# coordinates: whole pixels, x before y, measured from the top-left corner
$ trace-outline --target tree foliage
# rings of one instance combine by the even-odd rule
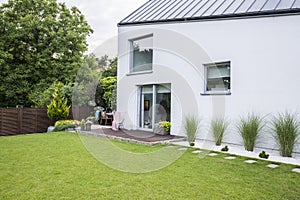
[[[73,88],[73,93],[72,101],[73,105],[79,106],[88,105],[94,105],[95,103],[95,93],[97,86],[99,83],[100,72],[97,71],[98,67],[98,64],[94,55],[92,53],[91,55],[85,56],[84,59],[83,63],[78,72],[76,79],[76,81]]]
[[[47,107],[48,108],[47,113],[49,118],[54,120],[56,121],[68,118],[70,106],[67,105],[67,99],[64,98],[63,93],[63,85],[60,81],[57,85],[53,94],[53,98],[51,102]]]
[[[49,86],[50,87],[42,91],[40,90],[33,91],[29,96],[29,99],[32,104],[32,107],[39,108],[43,108],[48,106],[46,105],[49,105],[53,97],[53,94],[58,83],[53,83],[53,84]],[[67,99],[67,104],[70,105],[72,104],[72,99],[73,83],[70,83],[70,84],[62,86],[63,97]]]
[[[116,88],[116,84],[117,78],[116,79],[117,73],[117,57],[110,59],[106,54],[99,59],[97,59],[99,69],[101,73],[101,75],[100,84],[97,86],[95,98],[97,105],[101,106],[102,107],[111,109],[115,109],[116,105],[117,92]],[[108,77],[115,77],[115,81],[113,86],[111,87],[106,87],[105,83]],[[104,87],[103,87],[101,82],[104,82]]]
[[[111,76],[107,77],[100,79],[100,84],[104,92],[103,95],[103,99],[104,99],[106,104],[108,108],[113,109],[114,109],[115,105],[113,105],[115,101],[116,95],[117,77],[115,76]]]
[[[56,0],[10,0],[0,6],[0,77],[1,81],[0,90],[0,106],[14,106],[23,102],[29,107],[30,103],[28,100],[29,94],[33,91],[42,91],[48,88],[54,81],[60,81],[66,84],[74,81],[78,70],[82,62],[83,54],[87,49],[86,37],[93,32],[84,17],[76,7],[69,8],[63,3],[57,3]]]

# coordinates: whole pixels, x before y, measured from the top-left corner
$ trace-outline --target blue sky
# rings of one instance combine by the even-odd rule
[[[57,0],[60,2],[65,2],[68,7],[76,6],[85,16],[87,20],[95,32],[88,38],[89,48],[89,52],[91,52],[100,45],[108,39],[112,37],[117,35],[117,23],[120,21],[148,0]],[[6,0],[0,0],[1,4],[8,1]]]

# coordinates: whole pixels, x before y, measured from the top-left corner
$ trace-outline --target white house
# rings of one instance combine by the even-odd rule
[[[168,120],[172,123],[171,134],[184,136],[183,121],[187,115],[195,115],[201,117],[201,126],[197,138],[211,140],[212,136],[209,129],[210,121],[215,117],[224,116],[231,122],[223,141],[231,143],[241,144],[241,140],[235,127],[240,117],[252,112],[270,117],[284,111],[300,111],[300,38],[300,0],[150,0],[132,13],[118,24],[118,60],[118,87],[117,110],[126,113],[124,124],[125,129],[137,129],[153,131],[154,125],[160,121]],[[272,138],[270,132],[266,131],[259,145],[269,148],[275,148],[275,142]]]

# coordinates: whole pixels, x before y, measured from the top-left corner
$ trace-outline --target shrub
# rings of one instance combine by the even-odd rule
[[[260,158],[263,158],[268,159],[269,158],[269,154],[265,154],[267,153],[264,151],[262,151],[259,155]]]
[[[160,123],[159,121],[159,126],[164,128],[166,132],[170,132],[171,124],[169,121],[161,121]]]
[[[189,116],[185,118],[184,126],[186,135],[187,135],[187,139],[190,145],[190,146],[194,146],[194,144],[196,136],[200,121],[197,117],[193,116]]]
[[[61,124],[57,126],[55,126],[55,129],[54,127],[53,132],[65,131],[66,129],[71,128],[75,128],[75,125],[73,124]]]
[[[280,113],[279,112],[278,116],[273,118],[272,122],[273,128],[272,126],[273,131],[273,135],[279,146],[280,154],[285,157],[292,157],[292,152],[294,147],[296,143],[299,138],[299,129],[300,125],[298,119],[297,121],[296,115],[285,112],[284,114]]]
[[[75,126],[80,124],[80,122],[76,120],[58,120],[60,121],[56,121],[55,126],[55,127],[61,125],[75,125]]]
[[[62,83],[59,82],[57,85],[53,94],[53,98],[51,102],[47,107],[48,108],[47,113],[48,117],[51,119],[56,120],[54,121],[65,119],[69,114],[69,112],[70,106],[67,106],[67,98],[66,100],[63,96],[62,87],[63,87]]]
[[[212,130],[215,142],[216,145],[219,146],[221,145],[223,139],[224,133],[228,126],[228,122],[223,118],[216,118],[218,119],[213,119],[211,123]]]
[[[253,151],[258,138],[261,131],[264,126],[262,117],[258,115],[256,115],[252,113],[253,114],[248,114],[248,116],[244,118],[241,118],[240,121],[237,126],[238,130],[240,134],[243,139],[243,142],[246,150],[249,151]]]
[[[229,150],[228,146],[226,146],[222,148],[221,151],[227,152]]]

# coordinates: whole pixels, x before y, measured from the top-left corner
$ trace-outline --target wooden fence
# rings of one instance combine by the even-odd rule
[[[0,108],[0,136],[15,135],[22,134],[39,133],[46,132],[48,127],[54,124],[54,121],[50,120],[47,115],[47,109],[45,108]],[[80,120],[80,119],[88,117],[93,110],[93,107],[75,107],[70,109],[70,114],[69,119],[76,119]]]

